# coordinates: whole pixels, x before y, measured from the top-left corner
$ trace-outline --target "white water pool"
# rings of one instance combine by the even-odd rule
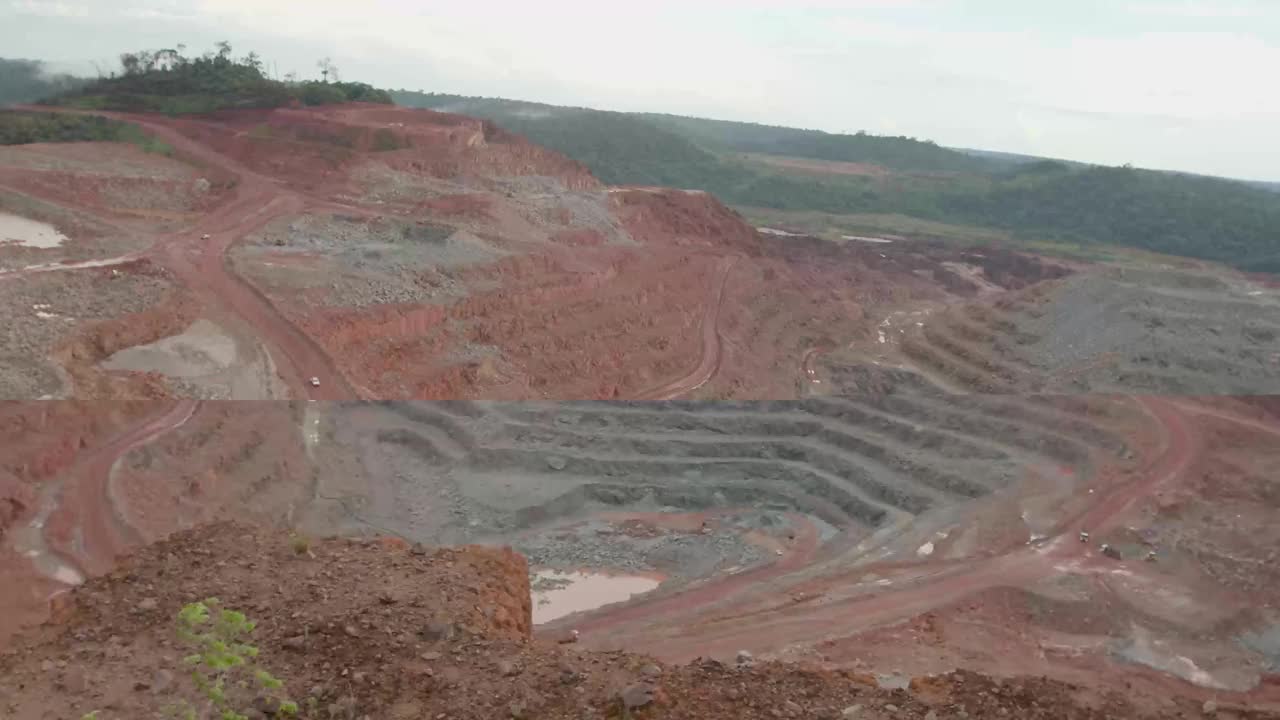
[[[41,248],[51,248],[60,246],[67,238],[63,235],[52,225],[0,211],[0,245],[9,244],[16,244],[22,246]]]
[[[533,592],[533,621],[535,625],[545,623],[575,613],[594,609],[627,600],[636,595],[651,591],[659,586],[661,581],[643,576],[611,575],[596,573],[543,570],[535,573],[534,582],[540,580],[556,582],[563,586]]]

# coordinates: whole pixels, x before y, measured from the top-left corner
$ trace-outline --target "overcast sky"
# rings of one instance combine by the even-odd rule
[[[41,58],[87,70],[91,60],[109,68],[121,50],[187,45],[194,50],[227,38],[239,53],[254,49],[279,71],[317,77],[316,59],[330,55],[346,78],[388,87],[502,97],[621,110],[658,111],[850,132],[860,130],[933,139],[941,144],[1280,181],[1280,0],[637,0],[387,0],[0,0],[0,56]]]

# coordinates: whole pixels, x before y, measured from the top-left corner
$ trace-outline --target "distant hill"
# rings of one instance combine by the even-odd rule
[[[1088,163],[1016,153],[966,148],[948,148],[957,152],[982,159],[995,166],[1014,167],[1047,161],[1046,160],[1070,166],[1081,167],[1087,167]]]
[[[392,99],[401,106],[425,108],[489,119],[544,146],[569,156],[585,164],[605,183],[617,185],[627,184],[690,187],[716,186],[729,179],[730,173],[714,154],[697,146],[686,138],[628,114],[514,101],[398,91],[391,91]]]
[[[588,156],[609,167],[625,153],[628,161],[616,169],[621,172],[643,162],[645,153],[657,152],[667,160],[683,159],[701,165],[714,162],[716,154],[755,153],[847,162],[869,163],[895,170],[934,172],[980,172],[995,169],[993,164],[929,142],[901,137],[888,137],[863,134],[847,135],[747,123],[645,113],[622,113],[509,100],[393,90],[392,95],[397,104],[442,110],[487,118],[570,155],[594,168]],[[651,169],[642,171],[655,176],[661,171]]]
[[[992,170],[992,165],[985,160],[914,138],[881,136],[859,133],[850,135],[741,122],[705,119],[662,114],[640,114],[643,118],[660,127],[668,129],[710,149],[728,152],[757,153],[845,162],[871,163],[893,170],[947,172],[982,172]]]
[[[668,115],[619,113],[498,99],[393,91],[396,103],[485,117],[588,165],[596,175],[609,184],[655,184],[708,190],[733,205],[792,211],[817,211],[839,215],[896,214],[928,220],[998,229],[1033,238],[1133,247],[1218,261],[1253,270],[1280,272],[1280,196],[1276,184],[1243,182],[1184,174],[1101,166],[1001,152],[944,148],[925,141],[858,134],[846,135]],[[788,170],[788,164],[752,161],[762,155],[874,165],[884,173],[821,173],[822,163],[807,171]]]

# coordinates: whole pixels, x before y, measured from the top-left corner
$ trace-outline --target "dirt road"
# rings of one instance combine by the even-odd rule
[[[213,299],[254,329],[259,340],[268,347],[278,372],[295,394],[313,400],[333,400],[354,399],[357,395],[321,348],[297,328],[282,317],[262,294],[229,269],[225,254],[234,243],[278,217],[299,212],[308,204],[303,197],[286,191],[276,183],[193,141],[172,128],[138,116],[122,115],[118,118],[137,124],[180,152],[238,177],[233,199],[201,220],[197,227],[162,244],[161,262],[176,272],[197,293]],[[310,377],[319,378],[320,387],[311,387]],[[207,241],[198,239],[204,234],[211,235]]]
[[[99,115],[137,125],[173,148],[179,155],[236,177],[236,184],[230,198],[190,228],[158,240],[146,254],[176,274],[203,302],[203,308],[216,315],[220,311],[250,329],[269,352],[278,373],[296,396],[314,400],[352,400],[358,396],[331,359],[314,341],[280,315],[264,296],[229,268],[225,254],[234,243],[280,216],[298,213],[311,204],[309,199],[188,138],[169,124],[146,116],[107,112],[97,113],[56,108],[24,108],[30,110]],[[96,261],[83,267],[100,267],[105,261]],[[319,379],[319,387],[311,387],[311,377]],[[35,271],[73,268],[53,266]]]
[[[822,382],[817,373],[816,362],[821,355],[833,352],[836,348],[831,344],[823,344],[818,346],[806,349],[802,355],[800,363],[800,375],[798,387],[800,395],[804,396],[812,394],[811,386]]]
[[[1160,452],[1134,480],[1088,496],[1093,502],[1086,510],[1061,522],[1048,543],[1020,548],[1007,554],[959,562],[925,563],[904,568],[891,577],[868,583],[864,578],[877,568],[867,565],[850,572],[814,579],[779,579],[776,571],[752,578],[751,593],[737,593],[746,587],[732,579],[606,613],[574,626],[583,630],[583,642],[600,647],[627,647],[653,653],[668,661],[687,661],[699,656],[728,657],[741,649],[762,652],[793,644],[812,644],[838,636],[849,636],[946,606],[991,588],[1023,587],[1057,573],[1088,573],[1112,566],[1092,545],[1079,543],[1076,536],[1083,528],[1097,534],[1113,527],[1137,501],[1179,480],[1200,451],[1200,443],[1177,405],[1159,398],[1136,399],[1161,425],[1165,438]],[[777,579],[770,589],[762,583],[771,578]]]
[[[6,570],[5,577],[16,578],[37,576],[62,589],[77,584],[89,575],[106,571],[113,567],[116,554],[136,544],[142,539],[124,520],[110,492],[111,470],[119,459],[132,450],[184,425],[197,411],[199,403],[195,401],[180,401],[168,405],[85,455],[58,477],[42,486],[37,511],[26,525],[15,529],[6,540],[16,556],[24,558],[29,564],[19,571]],[[4,617],[0,617],[0,638],[6,637],[17,627]]]
[[[703,386],[714,376],[720,366],[722,346],[719,324],[728,277],[738,258],[730,257],[722,259],[719,263],[716,280],[708,300],[701,323],[701,354],[698,363],[691,372],[684,376],[647,391],[637,394],[636,400],[669,400],[677,398]]]
[[[581,622],[570,622],[573,628],[586,633],[602,631],[628,621],[659,617],[669,618],[681,611],[720,599],[799,570],[810,563],[819,548],[817,528],[803,516],[793,516],[792,521],[799,530],[792,544],[777,561],[743,572],[702,583],[692,589],[640,604],[611,611],[604,615]]]
[[[1174,401],[1175,405],[1180,409],[1190,413],[1214,418],[1272,435],[1280,435],[1280,425],[1273,423],[1269,423],[1261,419],[1245,417],[1203,406],[1190,404],[1183,401]]]

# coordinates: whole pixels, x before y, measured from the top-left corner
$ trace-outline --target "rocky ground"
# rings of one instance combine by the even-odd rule
[[[897,308],[1003,293],[1068,272],[1061,264],[1002,250],[973,253],[937,244],[905,242],[886,247],[762,235],[709,194],[659,188],[605,188],[584,167],[479,120],[429,112],[356,105],[346,108],[230,113],[196,120],[129,115],[164,152],[111,143],[21,146],[0,152],[0,207],[62,230],[68,239],[57,248],[0,247],[0,265],[13,282],[56,268],[55,279],[95,270],[75,263],[91,261],[116,270],[139,258],[171,272],[170,281],[194,297],[196,313],[168,319],[166,335],[147,338],[142,354],[113,359],[103,370],[127,384],[145,374],[152,391],[179,397],[253,399],[316,394],[308,378],[324,376],[324,398],[452,399],[791,398],[807,394],[813,384],[801,366],[809,355],[875,339],[875,323]],[[237,350],[221,361],[208,348],[209,328],[195,320],[212,322]],[[49,363],[35,347],[21,363]],[[33,380],[22,374],[12,392],[21,393]]]
[[[729,664],[710,660],[675,666],[630,653],[599,653],[530,636],[530,599],[523,561],[513,553],[475,548],[420,550],[398,542],[330,540],[301,544],[284,532],[268,533],[241,526],[217,525],[182,534],[138,553],[116,571],[59,599],[56,620],[28,635],[0,656],[0,707],[16,720],[93,716],[100,719],[158,717],[175,703],[200,699],[180,660],[187,651],[173,628],[182,605],[216,596],[224,607],[241,610],[258,623],[248,640],[259,650],[254,662],[283,680],[281,694],[297,702],[301,718],[593,718],[626,717],[722,718],[1074,718],[1085,719],[1154,717],[1119,694],[1100,694],[1072,685],[1027,677],[1000,681],[965,672],[915,679],[904,689],[882,689],[867,675],[756,661],[746,655]],[[1275,717],[1218,704],[1183,704],[1159,717]],[[265,695],[232,689],[228,694],[252,718],[272,717],[276,705]]]
[[[1280,703],[1280,579],[1276,567],[1280,407],[1271,396],[1280,366],[1280,305],[1273,285],[1204,264],[1129,257],[1105,266],[1061,262],[998,248],[964,248],[902,238],[882,244],[760,233],[708,194],[659,188],[605,188],[579,165],[473,118],[372,106],[232,112],[196,120],[132,116],[170,152],[119,145],[35,146],[0,151],[0,210],[49,224],[67,237],[59,247],[0,246],[0,300],[9,311],[0,333],[0,398],[69,397],[75,404],[9,403],[0,411],[0,642],[53,612],[54,623],[13,644],[0,664],[0,715],[22,718],[147,718],[187,691],[171,623],[181,604],[214,594],[258,619],[262,652],[310,718],[566,717],[977,718],[1261,717]],[[588,581],[635,589],[553,615],[554,592],[582,592]],[[233,517],[256,526],[207,525]],[[201,402],[255,398],[299,402]]]
[[[1201,265],[1163,265],[1148,261],[1085,269],[1068,278],[950,308],[925,307],[916,313],[889,315],[882,324],[884,341],[868,349],[851,346],[828,357],[833,380],[849,366],[868,362],[906,367],[953,391],[1087,393],[1127,392],[1193,395],[1266,395],[1280,391],[1280,297],[1273,288],[1235,272]]]
[[[1101,692],[1121,692],[1163,716],[1207,703],[1274,708],[1277,625],[1274,522],[1277,424],[1264,402],[1144,398],[944,396],[924,390],[873,397],[770,403],[144,403],[86,426],[38,416],[41,403],[6,415],[13,446],[4,454],[6,527],[0,564],[9,612],[0,631],[37,619],[52,597],[88,578],[112,574],[116,558],[182,529],[230,516],[301,530],[308,536],[392,537],[406,544],[513,546],[533,563],[520,571],[523,583],[537,581],[538,608],[551,618],[536,633],[550,640],[579,629],[579,646],[600,651],[640,651],[669,664],[709,657],[732,666],[740,649],[764,659],[806,663],[866,675],[885,688],[905,686],[915,676],[965,669],[1001,677],[1041,675]],[[581,570],[639,588],[563,615],[541,605]],[[246,588],[256,605],[288,593],[290,567],[267,565],[276,581],[266,590]],[[267,552],[289,543],[246,535],[239,550]],[[807,711],[830,707],[787,697]]]
[[[117,350],[167,335],[171,331],[167,316],[184,305],[169,275],[142,260],[125,266],[93,269],[69,273],[48,272],[15,277],[0,276],[0,300],[6,308],[6,320],[0,330],[0,399],[126,396],[147,383],[148,378],[106,378],[96,364]]]

